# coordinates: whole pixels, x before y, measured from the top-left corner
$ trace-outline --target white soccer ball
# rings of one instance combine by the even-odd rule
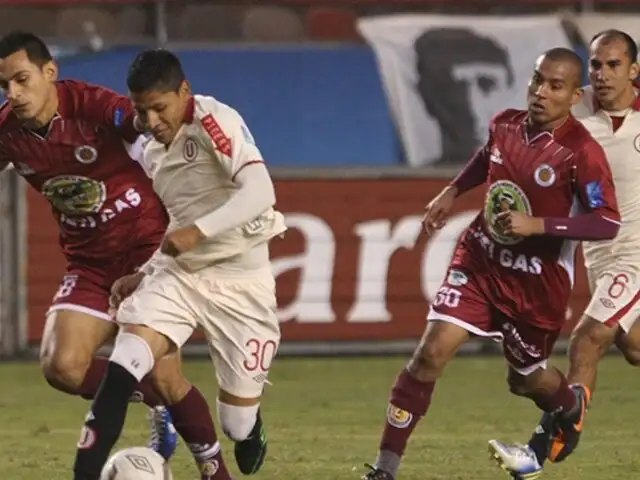
[[[146,447],[133,447],[118,451],[109,458],[101,473],[100,480],[173,480],[172,474],[168,465],[162,457],[154,451]]]

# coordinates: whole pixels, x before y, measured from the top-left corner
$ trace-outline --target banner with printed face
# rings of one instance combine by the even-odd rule
[[[436,195],[448,181],[440,179],[406,178],[402,179],[350,179],[276,180],[279,209],[284,213],[290,229],[283,238],[272,241],[273,267],[276,273],[279,310],[284,342],[335,342],[411,340],[419,338],[423,330],[430,300],[434,298],[443,278],[457,238],[478,212],[484,198],[481,189],[461,197],[445,227],[428,241],[421,233],[421,221],[424,204]],[[29,270],[30,342],[37,342],[41,336],[45,312],[64,271],[64,261],[57,251],[57,227],[51,219],[50,207],[33,191],[29,196]],[[577,259],[579,274],[575,294],[567,315],[567,330],[574,324],[585,307],[588,296],[581,259]],[[504,255],[505,268],[519,268],[520,259]]]
[[[404,14],[359,19],[358,29],[375,52],[391,110],[401,137],[406,159],[411,166],[421,166],[443,162],[465,162],[487,138],[489,120],[499,111],[506,108],[525,108],[527,87],[537,58],[544,51],[554,47],[569,47],[570,43],[557,16],[512,17],[450,16]]]

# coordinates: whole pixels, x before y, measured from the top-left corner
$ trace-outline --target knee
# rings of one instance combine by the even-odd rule
[[[411,360],[407,369],[415,378],[421,381],[433,381],[441,376],[452,354],[438,342],[432,341],[421,344],[415,352]]]
[[[593,361],[597,361],[600,357],[611,344],[615,336],[616,329],[586,317],[571,334],[569,345],[569,352],[573,363],[581,363]]]
[[[124,332],[117,336],[112,353],[109,360],[111,362],[119,365],[130,373],[135,378],[140,382],[154,367],[155,359],[151,348],[145,339],[132,333]]]
[[[256,423],[259,409],[259,404],[248,406],[239,406],[226,403],[217,400],[218,414],[221,428],[228,438],[235,442],[243,441],[250,436]]]
[[[617,346],[620,351],[623,355],[626,361],[632,366],[640,366],[640,350],[631,347],[625,343],[621,343],[621,344],[617,342]]]
[[[531,392],[531,382],[525,377],[514,372],[510,371],[507,378],[507,382],[508,388],[511,394],[522,397],[527,397]]]
[[[60,351],[55,349],[51,349],[43,353],[40,358],[42,370],[45,378],[49,385],[59,390],[70,393],[74,393],[83,383],[91,358],[87,358],[83,355],[72,351]]]

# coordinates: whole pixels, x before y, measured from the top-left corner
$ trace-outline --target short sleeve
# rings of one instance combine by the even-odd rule
[[[233,181],[240,170],[249,165],[257,163],[264,163],[262,155],[258,148],[250,131],[240,114],[230,109],[226,111],[221,111],[215,116],[211,113],[207,113],[201,119],[202,125],[216,152],[216,156],[229,176]]]
[[[577,194],[583,208],[588,212],[598,212],[605,218],[616,221],[620,221],[620,217],[612,174],[604,150],[595,140],[586,143],[578,154],[575,177]]]
[[[107,128],[117,133],[124,140],[129,143],[135,143],[141,133],[135,128],[134,121],[136,113],[131,100],[127,97],[105,88],[97,87],[87,91],[87,93],[90,97],[87,103],[90,107],[93,115]]]

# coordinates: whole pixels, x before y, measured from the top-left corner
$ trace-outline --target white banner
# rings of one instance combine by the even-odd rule
[[[362,18],[358,24],[359,31],[375,51],[392,113],[399,131],[408,163],[413,166],[422,166],[439,162],[465,162],[486,139],[489,121],[495,113],[505,108],[520,108],[525,106],[526,90],[536,58],[545,50],[555,47],[569,47],[570,43],[558,18],[553,16],[507,17],[449,16],[405,14],[400,15]]]
[[[592,38],[598,33],[606,29],[613,29],[620,30],[629,34],[638,41],[638,32],[640,28],[640,15],[626,14],[613,14],[583,13],[585,14],[567,16],[567,18],[577,26],[583,40],[587,46]]]

